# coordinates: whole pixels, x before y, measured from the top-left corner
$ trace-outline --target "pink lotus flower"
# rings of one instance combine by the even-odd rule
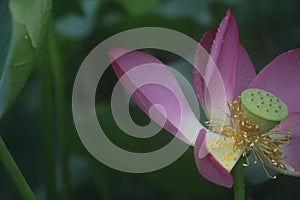
[[[139,76],[130,76],[122,82],[125,88],[131,93],[136,89],[132,97],[142,110],[147,114],[152,105],[160,104],[164,109],[165,120],[163,124],[161,118],[155,115],[149,116],[167,130],[183,140],[191,142],[194,146],[195,161],[199,171],[203,177],[217,184],[230,188],[233,184],[233,179],[230,173],[238,160],[242,156],[246,158],[248,166],[248,154],[252,152],[256,160],[261,162],[264,168],[268,167],[285,175],[300,176],[300,161],[299,157],[300,147],[300,87],[298,86],[300,78],[300,49],[291,50],[277,57],[260,72],[256,75],[254,66],[248,54],[239,41],[237,21],[229,9],[219,27],[206,32],[201,39],[199,46],[205,48],[218,68],[225,87],[225,98],[212,99],[207,86],[219,84],[214,82],[216,74],[213,67],[209,64],[204,66],[199,64],[201,57],[199,51],[196,52],[193,77],[193,84],[200,103],[209,119],[206,129],[194,115],[176,80],[168,68],[157,59],[142,52],[119,49],[112,49],[109,54],[113,61],[113,68],[119,78],[127,74],[130,70],[139,68],[143,64],[153,63],[158,65],[152,70],[139,72]],[[152,79],[165,81],[177,95],[172,94],[166,87],[155,84],[139,85],[145,81]],[[216,109],[227,103],[228,107],[224,110]],[[192,139],[196,129],[199,133],[196,140]],[[219,120],[218,116],[223,116],[226,111],[226,117]],[[199,72],[203,72],[205,76],[201,76]]]

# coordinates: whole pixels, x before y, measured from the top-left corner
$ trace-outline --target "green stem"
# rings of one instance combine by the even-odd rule
[[[47,44],[43,45],[42,54],[39,58],[39,72],[40,84],[41,100],[42,122],[42,129],[43,135],[42,133],[43,138],[45,171],[46,189],[46,200],[52,200],[57,199],[56,183],[55,164],[55,152],[54,143],[55,139],[54,128],[53,102],[53,98],[51,82],[52,81],[51,76],[51,71],[49,65],[46,63],[49,63]]]
[[[48,41],[50,61],[53,75],[54,87],[56,105],[57,117],[57,129],[59,142],[60,152],[60,161],[62,173],[63,197],[64,200],[71,200],[70,174],[69,169],[69,156],[68,139],[66,125],[66,117],[65,110],[66,108],[64,82],[63,75],[63,71],[59,52],[53,31],[52,23],[49,28],[48,37]]]
[[[34,194],[30,188],[24,177],[21,172],[13,158],[3,140],[1,136],[0,139],[0,161],[2,162],[3,166],[6,170],[14,182],[21,196],[24,200],[34,200],[36,199]]]
[[[245,180],[244,172],[244,168],[243,164],[244,162],[244,158],[240,158],[233,170],[234,184],[234,200],[244,200],[245,198],[245,185],[244,178]]]

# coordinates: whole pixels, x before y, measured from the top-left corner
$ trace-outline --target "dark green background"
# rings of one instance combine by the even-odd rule
[[[218,25],[228,8],[232,9],[238,21],[240,34],[240,41],[247,49],[258,71],[280,53],[300,46],[300,0],[194,0],[151,0],[147,1],[131,0],[100,0],[93,9],[85,12],[78,0],[65,0],[63,1],[54,1],[53,10],[54,15],[53,19],[55,36],[63,68],[63,78],[65,83],[67,103],[65,110],[67,117],[67,131],[70,154],[70,159],[72,191],[72,199],[104,199],[108,200],[147,199],[233,199],[233,191],[217,186],[207,181],[201,177],[196,168],[193,157],[192,147],[177,161],[162,170],[144,174],[132,174],[116,171],[105,166],[98,162],[86,151],[78,137],[73,123],[71,109],[71,92],[76,73],[84,58],[98,43],[119,32],[133,28],[149,26],[165,27],[179,31],[198,41],[204,32]],[[40,200],[45,198],[44,158],[42,137],[44,132],[41,128],[40,81],[37,71],[38,66],[48,64],[47,55],[41,53],[35,63],[35,67],[25,88],[11,110],[0,122],[0,132],[28,181]],[[116,126],[111,115],[109,103],[110,93],[116,81],[116,77],[111,70],[106,70],[105,77],[101,80],[96,101],[99,118],[110,139],[123,148],[139,152],[153,150],[163,146],[171,139],[170,135],[163,131],[153,138],[144,140],[131,138],[120,131]],[[247,176],[247,185],[246,189],[248,199],[300,199],[300,179],[279,175],[277,180],[266,180],[263,173],[250,170]],[[0,164],[0,200],[6,200],[20,199],[12,182]],[[178,57],[162,51],[154,51],[154,54],[167,63],[178,67],[190,78],[191,67],[182,61],[178,61]],[[130,109],[134,119],[140,124],[145,124],[149,119],[137,108],[133,105]],[[59,156],[57,149],[56,153],[57,171],[57,188],[61,191]],[[185,65],[186,69],[182,70]]]

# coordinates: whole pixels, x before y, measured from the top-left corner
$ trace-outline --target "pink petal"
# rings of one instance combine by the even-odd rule
[[[226,93],[227,101],[231,101],[234,96],[234,91],[236,71],[239,43],[238,26],[235,17],[230,10],[228,10],[217,31],[215,39],[211,47],[210,55],[215,62],[219,69],[223,79],[225,87]],[[212,71],[208,68],[205,75],[205,80],[210,81],[214,75],[215,71]]]
[[[193,81],[195,89],[199,97],[200,102],[210,118],[212,113],[217,116],[222,115],[222,113],[226,108],[226,102],[232,100],[234,96],[237,62],[239,46],[238,32],[238,28],[236,20],[234,16],[229,9],[217,30],[213,29],[206,33],[201,40],[195,58],[194,81]],[[203,48],[210,54],[211,58],[206,58],[203,55]],[[202,78],[200,74],[203,74]],[[221,75],[221,78],[217,77]]]
[[[131,94],[137,105],[157,123],[181,139],[190,144],[193,143],[200,130],[203,126],[201,125],[191,109],[174,76],[164,64],[154,57],[142,52],[136,51],[131,51],[124,49],[112,49],[109,53],[110,57],[113,62],[112,65],[115,72],[119,78],[122,84],[128,93]]]
[[[290,113],[288,118],[282,122],[277,130],[290,130],[291,132],[291,137],[290,144],[282,147],[283,157],[289,165],[290,165],[297,170],[300,170],[300,113]]]
[[[300,89],[299,85],[300,81],[300,49],[294,49],[282,54],[276,58],[263,69],[254,79],[250,85],[250,87],[255,88],[260,88],[265,90],[274,94],[283,100],[287,105],[289,109],[289,112],[300,112]]]
[[[205,64],[200,64],[203,63],[207,63],[207,59],[206,61],[201,61],[203,58],[201,48],[203,48],[207,51],[208,55],[210,52],[211,46],[215,38],[216,32],[217,32],[217,28],[215,28],[210,30],[203,35],[201,39],[196,53],[194,62],[193,79],[193,84],[199,100],[201,105],[205,112],[207,112],[206,109],[205,99],[204,94],[205,88],[207,87],[203,79],[203,75],[202,77],[201,74],[204,75],[206,70],[207,65]]]
[[[230,173],[219,163],[215,160],[213,156],[209,153],[207,148],[205,144],[206,144],[206,132],[203,128],[198,136],[198,137],[195,144],[194,153],[195,161],[198,169],[200,173],[203,177],[216,184],[229,188],[231,188],[233,184],[233,179]]]
[[[234,97],[241,95],[242,91],[248,88],[248,87],[256,75],[255,68],[252,62],[252,61],[244,47],[240,44],[239,43],[239,47],[238,60],[236,72],[235,89],[235,93]]]
[[[242,91],[246,89],[250,84],[254,78],[256,74],[254,65],[253,65],[252,61],[244,47],[240,44],[239,45],[239,50],[237,68],[236,74],[235,89],[235,93],[234,97],[236,97],[240,95]],[[205,74],[205,69],[194,69],[193,72],[193,81],[194,87],[201,105],[204,108],[206,108],[205,102],[204,99],[205,99],[204,95],[205,87],[207,87],[200,73]],[[213,42],[217,29],[211,29],[210,31],[206,32],[203,36],[200,41],[200,44],[209,54],[211,46]],[[204,68],[198,62],[200,59],[199,47],[196,54],[195,62],[195,66],[201,67]]]

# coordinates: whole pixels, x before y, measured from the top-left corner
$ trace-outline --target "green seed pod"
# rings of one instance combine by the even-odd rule
[[[259,125],[259,132],[262,133],[269,131],[277,125],[288,116],[288,109],[285,103],[280,99],[271,93],[265,91],[261,89],[254,88],[250,88],[242,92],[241,97],[242,107],[244,115],[245,115],[255,123]]]

